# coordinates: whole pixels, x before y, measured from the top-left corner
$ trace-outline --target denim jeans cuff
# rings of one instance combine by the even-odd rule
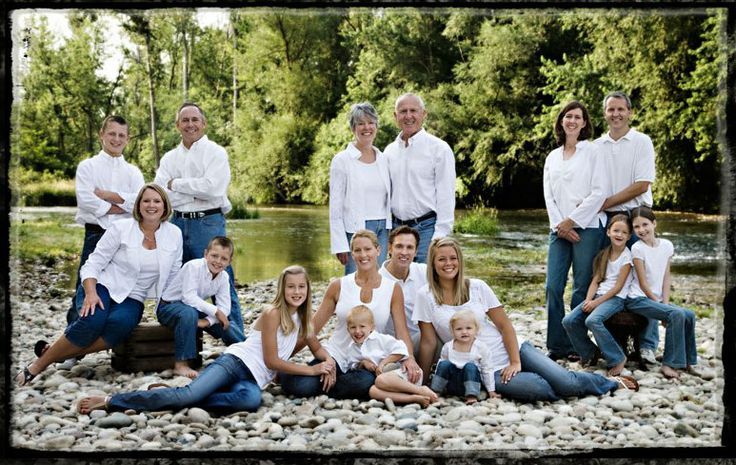
[[[477,397],[480,393],[481,383],[476,381],[464,381],[465,395],[468,396],[473,396]]]

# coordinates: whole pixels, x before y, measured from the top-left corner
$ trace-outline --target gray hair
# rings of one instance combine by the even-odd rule
[[[621,91],[612,91],[605,96],[603,100],[603,107],[604,113],[606,107],[607,101],[612,98],[619,98],[625,100],[628,110],[632,110],[632,104],[630,99],[628,95]]]
[[[373,122],[378,126],[378,115],[373,105],[367,102],[359,102],[361,103],[354,104],[350,107],[350,111],[348,117],[349,124],[351,131],[354,130],[358,123],[363,119],[367,119]]]
[[[425,104],[422,98],[418,95],[411,93],[405,93],[401,95],[396,99],[394,108],[396,109],[397,108],[400,101],[405,98],[409,97],[413,97],[417,99],[422,110],[425,110]]]
[[[204,122],[205,121],[206,123],[206,116],[204,112],[199,105],[196,104],[191,102],[184,102],[178,109],[176,113],[176,116],[175,123],[179,123],[180,114],[183,109],[189,107],[193,107],[197,109],[201,115]]]

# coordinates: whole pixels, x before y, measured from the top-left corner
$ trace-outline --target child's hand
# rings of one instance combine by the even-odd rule
[[[200,318],[202,319],[198,319],[198,323],[197,324],[198,328],[202,329],[207,328],[211,326],[210,321],[205,318]]]
[[[597,300],[585,300],[583,306],[583,312],[588,313],[592,312],[598,305],[599,304],[595,301]]]
[[[501,398],[502,396],[498,393],[494,391],[487,391],[488,393],[488,397],[491,398]]]
[[[363,368],[371,372],[378,374],[381,374],[376,372],[377,366],[375,363],[368,359],[363,359],[358,366]]]
[[[229,326],[229,321],[227,316],[219,309],[216,310],[215,316],[220,323],[222,324],[223,328],[223,330],[227,330]]]
[[[385,364],[381,362],[381,363],[378,364],[375,369],[375,375],[377,376],[383,373],[383,369],[385,365]]]

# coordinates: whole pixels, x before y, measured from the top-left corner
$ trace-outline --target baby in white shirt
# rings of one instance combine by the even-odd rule
[[[437,367],[431,381],[431,389],[439,394],[446,393],[452,395],[464,395],[467,404],[473,404],[477,402],[481,387],[481,381],[490,397],[501,397],[495,391],[495,383],[491,351],[488,346],[476,338],[479,328],[479,324],[474,314],[468,310],[460,310],[450,318],[450,328],[454,338],[443,345]]]
[[[403,366],[397,369],[389,371],[384,371],[385,366],[396,362],[400,362],[408,357],[408,350],[405,343],[389,335],[376,332],[374,318],[370,309],[364,305],[358,305],[350,310],[346,319],[347,328],[352,340],[348,348],[347,359],[349,370],[363,368],[376,374],[375,384],[370,388],[369,394],[371,398],[383,401],[389,398],[394,402],[403,404],[417,403],[424,407],[437,400],[438,396],[428,387],[421,385],[422,375],[417,384],[411,383]]]

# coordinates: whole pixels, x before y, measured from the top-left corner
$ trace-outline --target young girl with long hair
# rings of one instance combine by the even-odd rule
[[[608,225],[606,233],[612,243],[597,254],[593,263],[593,276],[585,300],[563,319],[562,323],[576,351],[581,357],[583,364],[593,364],[601,353],[607,363],[609,376],[618,376],[625,366],[626,356],[604,324],[610,317],[624,309],[624,302],[627,295],[632,277],[630,272],[632,267],[631,251],[625,246],[631,233],[629,218],[622,213],[612,217]],[[593,333],[596,345],[588,337],[588,329]]]
[[[332,360],[321,347],[314,337],[309,339],[311,311],[311,287],[306,271],[301,266],[291,266],[282,271],[278,281],[277,294],[272,303],[272,308],[262,313],[254,324],[254,330],[246,340],[232,345],[187,386],[175,388],[160,388],[117,394],[105,397],[100,396],[83,398],[78,405],[79,413],[86,414],[95,409],[153,411],[196,406],[207,410],[224,412],[257,410],[261,402],[261,391],[275,376],[277,371],[296,374],[324,376],[334,369]],[[307,340],[310,350],[324,362],[309,366],[288,362],[298,342]]]
[[[695,314],[690,310],[678,307],[669,303],[670,285],[670,261],[674,251],[673,245],[669,240],[656,237],[656,217],[651,208],[644,206],[632,209],[631,215],[634,231],[640,239],[631,248],[635,273],[625,304],[626,310],[661,321],[666,325],[665,345],[661,369],[664,376],[668,378],[679,378],[679,369],[685,369],[692,374],[708,379],[713,376],[709,369],[697,367],[697,349],[695,339]]]

